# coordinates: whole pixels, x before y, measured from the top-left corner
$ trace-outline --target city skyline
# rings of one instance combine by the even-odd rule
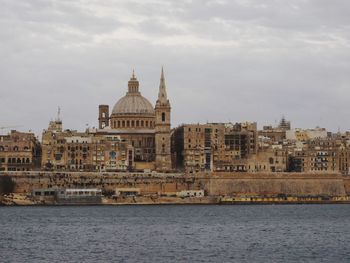
[[[320,126],[332,131],[349,130],[347,98],[350,94],[347,87],[350,79],[347,73],[349,66],[349,37],[347,30],[350,24],[347,12],[350,3],[338,0],[336,6],[326,1],[291,1],[287,4],[282,2],[240,1],[184,1],[175,3],[168,1],[112,1],[103,5],[95,1],[77,2],[53,1],[49,3],[42,1],[4,1],[1,13],[0,26],[2,34],[1,89],[0,126],[20,125],[19,130],[27,131],[31,128],[38,136],[56,114],[57,106],[61,106],[64,128],[84,130],[87,123],[91,127],[96,126],[97,106],[102,103],[112,105],[114,101],[124,95],[131,72],[134,67],[143,93],[153,104],[157,96],[160,67],[164,65],[167,81],[168,93],[172,103],[173,115],[172,128],[184,123],[229,122],[256,121],[260,128],[264,125],[275,125],[283,115],[292,122],[292,127],[309,128]]]

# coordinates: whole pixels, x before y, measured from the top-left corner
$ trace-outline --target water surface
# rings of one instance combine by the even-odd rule
[[[113,206],[47,207],[0,207],[0,262],[167,262],[350,262],[350,205],[228,205],[224,206],[214,205],[201,205],[199,206]]]

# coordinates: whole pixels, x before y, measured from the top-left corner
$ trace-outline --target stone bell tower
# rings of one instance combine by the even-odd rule
[[[171,127],[171,108],[170,103],[167,97],[165,81],[163,67],[161,73],[160,83],[158,97],[155,107],[155,136],[156,158],[156,169],[159,171],[168,171],[172,169],[171,160],[171,139],[170,135]]]

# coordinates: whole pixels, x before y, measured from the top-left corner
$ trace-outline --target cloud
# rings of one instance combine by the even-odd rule
[[[181,123],[215,121],[258,121],[259,125],[272,124],[284,114],[297,127],[323,126],[331,130],[350,129],[348,119],[350,115],[347,99],[350,94],[349,84],[350,30],[350,2],[345,0],[292,0],[287,2],[279,0],[262,1],[258,0],[164,1],[151,0],[143,1],[51,0],[3,0],[0,12],[0,93],[0,126],[23,125],[23,130],[34,129],[38,135],[46,126],[60,104],[65,128],[80,129],[97,124],[97,106],[104,102],[112,106],[125,92],[132,68],[135,68],[140,82],[142,94],[154,103],[156,98],[161,65],[165,66],[168,90],[173,110],[173,127]]]

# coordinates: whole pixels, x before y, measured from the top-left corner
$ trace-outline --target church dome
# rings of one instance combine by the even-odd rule
[[[128,83],[128,90],[127,94],[118,101],[114,106],[112,111],[112,115],[149,115],[154,116],[155,112],[153,106],[147,99],[143,97],[139,91],[139,83],[135,76],[134,71]]]
[[[120,99],[114,106],[112,112],[112,114],[117,115],[153,115],[155,114],[154,109],[151,103],[145,98],[138,93],[139,94],[128,94]]]

